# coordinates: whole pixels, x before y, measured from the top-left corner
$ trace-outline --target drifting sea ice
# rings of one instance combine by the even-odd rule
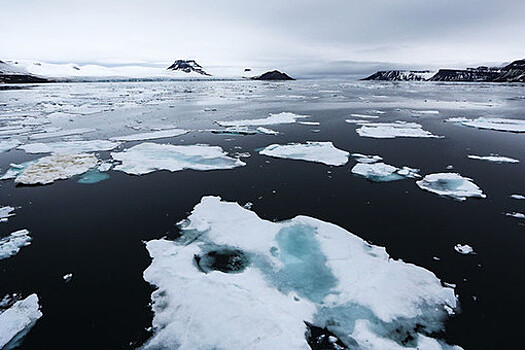
[[[524,213],[516,212],[512,212],[508,213],[505,213],[506,216],[522,219],[525,219],[525,215]]]
[[[0,153],[8,151],[16,147],[22,143],[19,140],[15,139],[11,139],[9,140],[1,140],[0,143]]]
[[[300,115],[289,112],[280,112],[282,113],[274,114],[270,113],[269,117],[260,119],[248,119],[232,121],[215,121],[218,125],[226,127],[237,126],[262,126],[280,124],[287,124],[296,123],[297,119],[308,118],[308,115]]]
[[[122,142],[115,142],[104,140],[90,140],[88,141],[73,141],[61,142],[39,143],[26,144],[18,147],[19,149],[23,149],[26,153],[34,154],[41,153],[66,153],[70,154],[73,153],[80,153],[100,151],[109,151],[119,146]]]
[[[235,203],[221,201],[219,197],[204,197],[188,218],[179,224],[182,236],[176,241],[161,239],[147,242],[146,246],[153,263],[144,271],[144,279],[158,288],[152,293],[153,335],[143,349],[212,349],[309,349],[306,337],[307,329],[306,322],[317,327],[326,328],[349,348],[372,349],[402,349],[411,348],[456,349],[426,335],[441,331],[448,312],[456,308],[457,300],[452,288],[443,286],[433,273],[420,267],[390,258],[384,248],[371,245],[341,227],[302,215],[279,223],[261,219],[254,213]]]
[[[0,260],[5,259],[11,257],[15,255],[19,252],[21,248],[29,245],[32,239],[29,235],[29,230],[23,229],[11,233],[10,235],[2,238],[0,238]]]
[[[479,187],[468,178],[463,177],[459,174],[455,173],[436,173],[434,174],[426,175],[422,180],[415,182],[421,189],[443,196],[449,197],[460,201],[464,201],[469,197],[486,198],[486,196]]]
[[[349,155],[349,153],[343,150],[337,148],[330,142],[316,142],[308,141],[304,144],[293,143],[285,145],[273,144],[266,147],[259,151],[260,154],[273,157],[279,158],[301,160],[316,162],[328,165],[341,166],[347,163]]]
[[[40,185],[50,184],[57,180],[69,178],[73,176],[83,174],[98,164],[98,160],[93,154],[83,153],[77,154],[55,154],[40,158],[34,161],[30,161],[19,165],[11,164],[11,168],[2,176],[1,180],[14,178],[15,183],[30,185],[42,184]]]
[[[351,155],[359,162],[352,168],[351,172],[357,175],[362,176],[374,182],[385,182],[399,180],[406,178],[415,178],[420,177],[418,173],[420,169],[415,169],[407,167],[400,168],[381,162],[382,158],[379,156],[369,156],[355,153]]]
[[[110,138],[110,140],[115,141],[134,141],[149,140],[163,138],[174,137],[183,135],[189,132],[189,130],[177,129],[170,129],[168,130],[163,130],[144,133],[141,133],[123,136],[118,136]]]
[[[49,138],[53,138],[58,137],[74,135],[79,135],[96,131],[96,129],[88,128],[82,128],[78,129],[62,130],[58,131],[48,132],[33,134],[29,136],[29,139],[34,140]]]
[[[475,253],[472,247],[468,245],[456,244],[454,247],[454,248],[458,253],[466,255],[471,254],[475,254]]]
[[[467,157],[470,159],[487,161],[491,162],[502,163],[519,163],[519,160],[513,158],[502,156],[491,154],[490,156],[486,156],[468,155]]]
[[[394,123],[365,123],[355,131],[360,135],[358,136],[376,138],[388,138],[405,137],[428,138],[442,138],[442,136],[437,136],[428,131],[424,130],[420,124],[397,121]]]
[[[514,132],[518,133],[525,132],[525,120],[518,119],[498,118],[494,118],[480,117],[475,119],[471,119],[459,117],[454,118],[450,118],[445,121],[449,122],[458,123],[464,126],[472,127],[480,129],[484,129],[500,131]]]
[[[513,194],[510,196],[512,199],[521,200],[525,200],[525,196],[523,195],[517,194]]]
[[[15,208],[10,206],[6,206],[4,207],[0,207],[0,223],[3,222],[7,222],[9,217],[16,215],[14,214]]]
[[[231,157],[219,146],[199,145],[178,145],[147,143],[142,143],[120,152],[112,152],[111,155],[114,160],[122,162],[113,169],[129,174],[140,175],[149,173],[159,170],[166,170],[174,172],[186,169],[200,170],[204,171],[208,170],[229,169],[246,165],[240,159]]]
[[[39,304],[38,296],[35,294],[31,294],[25,299],[17,301],[9,308],[0,312],[0,348],[5,350],[15,348],[19,345],[23,338],[35,324],[42,315]]]

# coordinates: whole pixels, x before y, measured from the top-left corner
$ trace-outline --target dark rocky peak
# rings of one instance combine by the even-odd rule
[[[373,80],[396,81],[423,81],[428,79],[431,72],[427,70],[421,71],[392,70],[387,71],[379,71],[361,80]]]
[[[195,72],[202,75],[210,76],[211,75],[202,69],[204,68],[200,65],[194,60],[176,60],[174,63],[167,68],[168,70],[177,71],[181,71],[187,73]]]
[[[275,71],[270,71],[258,76],[250,78],[256,80],[296,80],[285,73],[277,70],[273,70]]]

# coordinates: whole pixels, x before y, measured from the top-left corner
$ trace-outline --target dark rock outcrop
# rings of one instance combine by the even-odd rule
[[[258,76],[250,78],[253,80],[296,80],[291,77],[285,73],[281,72],[277,70],[273,70],[275,71],[270,71]]]
[[[467,68],[466,70],[440,69],[433,77],[428,80],[432,81],[447,81],[470,82],[487,82],[494,81],[500,74],[500,70],[497,68],[480,67],[476,68]]]
[[[501,69],[501,74],[493,81],[500,82],[525,82],[525,59],[517,60],[506,66]]]
[[[176,60],[174,63],[167,68],[168,70],[177,71],[181,71],[187,73],[195,72],[199,74],[207,76],[211,76],[212,75],[203,70],[203,67],[198,64],[195,60]]]
[[[427,80],[425,76],[432,72],[428,71],[416,71],[394,70],[387,71],[379,71],[361,80],[372,80],[395,81],[422,81]]]
[[[24,70],[16,67],[10,64],[0,61],[0,83],[12,84],[33,83],[43,83],[52,82],[52,80],[31,74]]]

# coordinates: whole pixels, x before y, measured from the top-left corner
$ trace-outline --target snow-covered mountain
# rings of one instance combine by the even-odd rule
[[[488,82],[493,81],[500,76],[501,72],[498,68],[478,67],[476,68],[467,68],[466,70],[444,69],[440,69],[433,77],[428,80],[432,81],[448,81],[471,82]]]
[[[399,81],[420,81],[427,80],[433,76],[436,72],[426,71],[419,71],[397,70],[392,70],[388,71],[379,71],[361,80],[376,80]]]
[[[188,74],[193,72],[206,76],[210,76],[212,75],[203,70],[203,67],[200,65],[194,60],[176,60],[172,65],[167,68],[168,70],[177,71],[183,72]]]

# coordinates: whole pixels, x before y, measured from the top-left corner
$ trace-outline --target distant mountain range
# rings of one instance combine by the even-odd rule
[[[488,67],[482,66],[475,68],[468,68],[463,70],[453,69],[441,69],[434,73],[430,71],[405,71],[401,70],[379,71],[361,80],[401,81],[438,81],[461,82],[525,82],[525,59],[521,59],[502,67]]]

